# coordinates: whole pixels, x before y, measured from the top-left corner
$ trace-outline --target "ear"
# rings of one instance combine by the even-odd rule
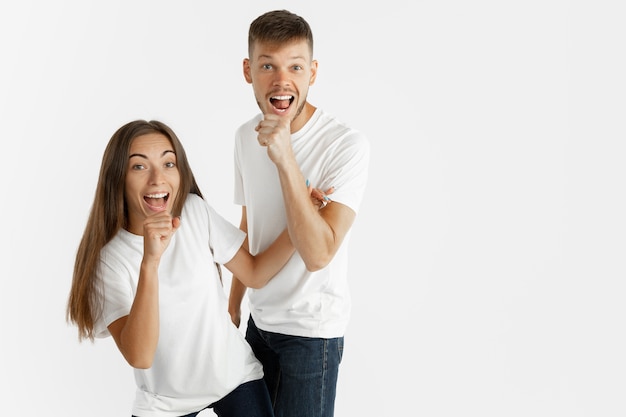
[[[318,62],[317,60],[313,60],[311,63],[311,76],[309,82],[309,86],[313,85],[316,79],[317,72],[318,68]]]
[[[247,83],[252,84],[252,78],[250,72],[250,62],[249,58],[245,58],[243,61],[243,71],[244,77]]]

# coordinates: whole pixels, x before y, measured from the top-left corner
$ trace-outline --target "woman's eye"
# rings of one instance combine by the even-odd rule
[[[168,162],[164,165],[169,168],[174,168],[176,167],[176,163],[174,162]]]
[[[145,169],[145,166],[141,164],[135,164],[130,167],[134,170],[141,170]]]

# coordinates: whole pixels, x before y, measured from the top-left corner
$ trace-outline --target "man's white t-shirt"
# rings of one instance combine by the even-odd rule
[[[348,247],[350,236],[349,231],[340,248],[328,266],[316,272],[309,272],[298,253],[294,254],[290,260],[266,286],[260,289],[247,289],[251,314],[258,328],[268,331],[297,336],[330,338],[343,336],[350,316],[351,303],[348,284]],[[304,127],[292,135],[292,145],[296,159],[304,176],[314,187],[325,190],[334,185],[336,191],[330,196],[333,202],[344,204],[357,213],[365,191],[367,179],[370,147],[364,135],[340,122],[318,108]],[[262,118],[260,114],[237,129],[235,143],[235,203],[246,207],[249,245],[251,253],[256,254],[266,249],[286,227],[286,212],[276,167],[267,155],[267,149],[258,144],[257,133],[254,128]]]

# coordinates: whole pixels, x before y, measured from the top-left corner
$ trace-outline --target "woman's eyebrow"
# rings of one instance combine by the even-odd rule
[[[133,157],[140,157],[146,159],[147,159],[147,156],[143,154],[138,153],[134,153],[134,154],[129,155],[129,159]],[[165,152],[164,150],[161,156],[165,156],[168,153],[173,153],[174,155],[176,154],[174,150],[166,150]]]

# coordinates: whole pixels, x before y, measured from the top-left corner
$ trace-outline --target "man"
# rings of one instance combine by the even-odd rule
[[[314,416],[333,416],[338,373],[343,351],[343,337],[350,315],[350,298],[347,279],[347,265],[349,233],[365,191],[370,149],[365,136],[307,102],[308,90],[315,80],[319,63],[313,59],[313,38],[310,26],[303,18],[283,9],[263,14],[252,22],[249,29],[248,56],[243,62],[244,77],[252,86],[261,113],[237,129],[235,147],[235,203],[242,205],[241,229],[246,231],[250,253],[262,252],[286,226],[297,252],[263,289],[249,289],[250,313],[246,337],[256,355],[263,364],[265,376],[277,417]],[[238,327],[241,319],[241,304],[246,288],[233,276],[228,310]],[[332,201],[320,209],[310,203],[308,184],[332,193]]]

